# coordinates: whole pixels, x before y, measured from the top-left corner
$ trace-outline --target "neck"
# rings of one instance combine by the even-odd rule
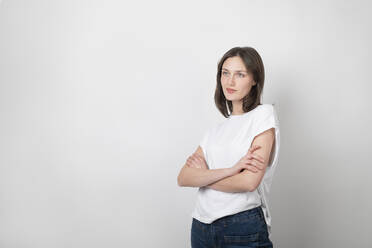
[[[243,110],[242,105],[242,101],[232,101],[233,110],[231,114],[234,115],[239,115],[244,113]]]

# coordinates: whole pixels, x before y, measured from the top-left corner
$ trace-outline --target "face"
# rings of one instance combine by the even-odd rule
[[[242,60],[239,56],[235,56],[229,58],[225,60],[222,67],[221,76],[221,85],[226,99],[232,101],[233,103],[242,102],[242,98],[246,96],[250,91],[252,86],[256,84],[253,79],[253,74],[247,71],[244,64]],[[236,90],[234,91],[229,91],[228,89]]]

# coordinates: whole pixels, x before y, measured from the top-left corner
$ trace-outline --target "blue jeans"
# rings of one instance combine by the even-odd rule
[[[261,206],[255,208],[240,212],[233,215],[225,216],[216,220],[210,224],[203,223],[194,218],[192,219],[191,236],[191,244],[192,248],[227,248],[250,247],[272,248],[273,245],[268,236],[267,224],[266,224]]]

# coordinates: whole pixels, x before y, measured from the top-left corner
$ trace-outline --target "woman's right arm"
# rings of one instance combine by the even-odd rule
[[[233,176],[234,172],[231,168],[213,169],[196,168],[190,167],[185,164],[182,168],[178,176],[177,181],[179,186],[184,187],[203,187],[220,180],[226,177]],[[203,152],[199,145],[195,153],[199,154],[205,160]]]

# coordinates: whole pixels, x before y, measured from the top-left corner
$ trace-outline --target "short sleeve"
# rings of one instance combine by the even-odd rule
[[[259,113],[256,120],[255,128],[254,137],[263,132],[271,128],[275,128],[277,129],[279,125],[277,119],[276,113],[273,105],[269,104],[267,104]]]
[[[280,141],[279,124],[277,115],[274,106],[270,104],[267,104],[258,115],[256,121],[253,137],[254,137],[267,130],[271,128],[275,128],[275,138],[273,146],[273,150],[270,157],[268,167],[272,167],[273,164],[275,168],[277,157],[278,157]]]

